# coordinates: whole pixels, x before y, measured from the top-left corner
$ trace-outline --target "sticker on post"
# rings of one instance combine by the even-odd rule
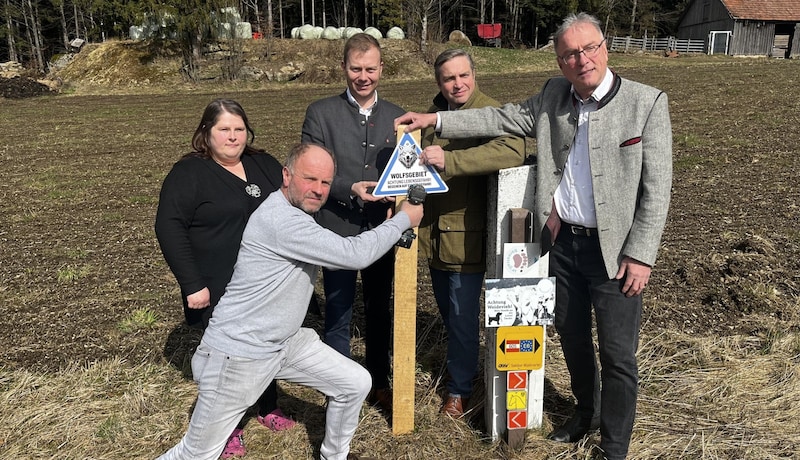
[[[496,341],[496,368],[500,371],[533,370],[538,370],[543,366],[544,344],[544,326],[515,326],[497,328]]]
[[[527,429],[527,410],[513,410],[508,412],[507,427],[509,430],[514,429]]]
[[[554,323],[555,291],[555,277],[546,278],[521,278],[487,279],[485,283],[485,327],[550,325]]]

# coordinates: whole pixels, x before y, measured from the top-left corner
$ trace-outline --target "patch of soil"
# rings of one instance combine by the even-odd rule
[[[15,76],[10,78],[6,78],[0,77],[0,97],[11,99],[17,99],[41,96],[46,95],[53,94],[53,90],[47,85],[30,78],[21,76]]]

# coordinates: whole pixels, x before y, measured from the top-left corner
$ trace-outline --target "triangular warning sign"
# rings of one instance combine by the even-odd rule
[[[447,192],[449,188],[444,182],[436,169],[429,165],[423,165],[419,163],[419,154],[423,151],[410,133],[405,133],[396,146],[389,161],[380,178],[373,192],[374,196],[378,197],[406,195],[410,185],[417,184],[423,186],[427,193],[442,193]]]

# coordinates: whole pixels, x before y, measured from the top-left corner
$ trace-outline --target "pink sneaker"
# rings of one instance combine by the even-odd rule
[[[243,430],[238,428],[233,431],[228,440],[225,448],[221,456],[222,459],[228,459],[236,457],[244,457],[246,454],[246,450],[243,438]]]
[[[288,417],[278,408],[271,412],[265,416],[257,416],[256,418],[259,423],[273,431],[276,432],[282,431],[290,429],[296,425],[295,421]]]

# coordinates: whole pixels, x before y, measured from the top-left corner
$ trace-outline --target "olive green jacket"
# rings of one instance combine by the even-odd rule
[[[422,147],[439,144],[445,151],[445,170],[439,172],[450,189],[445,193],[428,195],[424,205],[425,214],[419,228],[419,244],[422,257],[427,258],[431,268],[455,272],[473,273],[485,271],[486,252],[487,190],[487,176],[501,169],[523,165],[525,154],[524,139],[516,136],[506,135],[495,137],[460,139],[444,139],[437,137],[432,128],[422,130]],[[499,107],[499,103],[481,92],[476,88],[471,97],[459,110],[490,106]],[[428,112],[448,111],[448,104],[440,92],[434,99],[434,104]]]

